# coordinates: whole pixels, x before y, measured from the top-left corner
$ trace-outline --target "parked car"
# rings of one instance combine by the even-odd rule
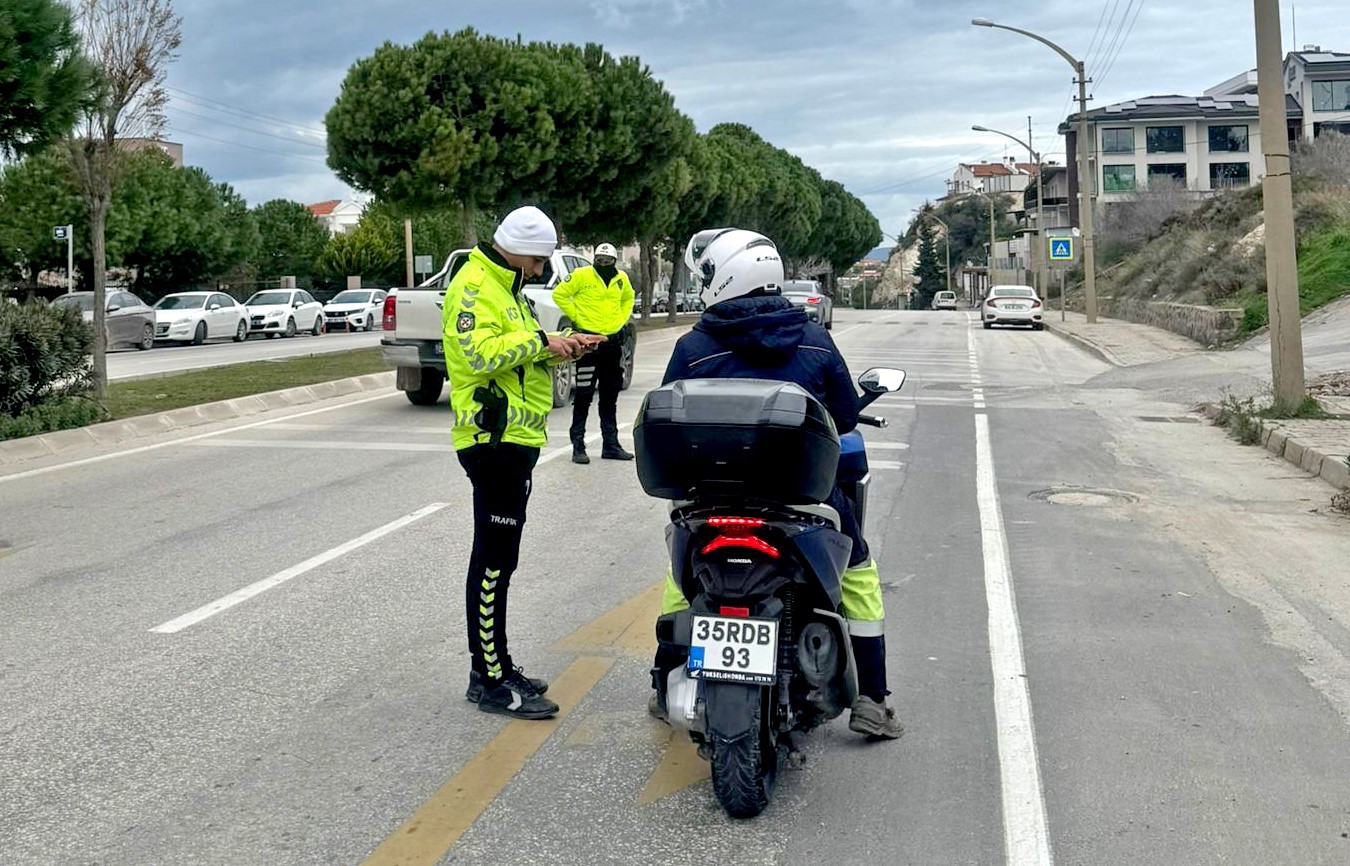
[[[943,290],[936,293],[931,304],[932,310],[957,310],[957,297],[955,291],[947,291]]]
[[[201,291],[176,293],[164,296],[155,304],[156,326],[155,336],[157,340],[188,342],[198,345],[209,339],[230,338],[239,343],[247,338],[249,331],[249,313],[247,308],[228,295],[218,292]]]
[[[832,299],[820,291],[819,283],[814,280],[785,280],[781,294],[795,306],[803,308],[810,319],[830,330],[833,326],[833,308]]]
[[[387,295],[385,291],[368,289],[349,289],[339,293],[323,306],[324,319],[328,329],[361,330],[372,331],[381,320],[384,300]]]
[[[323,331],[323,307],[307,291],[295,289],[264,290],[256,293],[245,302],[249,315],[249,333],[265,333],[269,339],[279,335],[294,336],[300,331],[307,331],[316,337]]]
[[[115,289],[106,291],[105,324],[105,335],[108,349],[133,346],[140,350],[151,349],[154,343],[156,315],[153,309],[132,293]],[[92,323],[94,316],[94,294],[91,290],[64,294],[52,302],[54,306],[72,306],[78,308],[86,322]]]
[[[984,329],[991,329],[994,324],[1028,325],[1037,330],[1043,329],[1043,305],[1033,287],[1018,285],[992,286],[982,306],[982,320]]]

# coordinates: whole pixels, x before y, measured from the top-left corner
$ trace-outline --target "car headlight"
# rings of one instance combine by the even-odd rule
[[[278,310],[267,313],[266,317],[270,319],[273,318],[279,318],[283,315],[283,311]]]

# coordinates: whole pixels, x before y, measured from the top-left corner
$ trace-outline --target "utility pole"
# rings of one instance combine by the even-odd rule
[[[1044,237],[1044,212],[1043,208],[1044,192],[1043,161],[1032,145],[1032,118],[1028,115],[1028,148],[1029,154],[1036,168],[1037,195],[1036,210],[1036,231],[1034,236],[1032,260],[1036,273],[1037,284],[1044,302],[1048,302],[1048,282],[1046,264],[1047,254]]]
[[[1287,412],[1297,409],[1306,397],[1296,254],[1294,217],[1286,106],[1283,82],[1280,10],[1278,0],[1254,0],[1260,123],[1265,165],[1263,188],[1266,232],[1265,237],[1272,366],[1275,409]]]
[[[1085,62],[1079,60],[1055,43],[1035,33],[1020,28],[999,24],[984,18],[975,18],[970,22],[975,26],[1008,30],[1040,42],[1058,53],[1074,70],[1077,78],[1079,107],[1078,122],[1078,143],[1080,214],[1085,276],[1084,283],[1086,318],[1089,325],[1097,322],[1097,308],[1095,273],[1095,248],[1093,206],[1093,191],[1096,185],[1090,162],[1092,144],[1088,136],[1087,105],[1087,79]]]
[[[405,264],[406,286],[411,287],[415,286],[413,242],[412,219],[405,219],[404,224],[405,246]]]

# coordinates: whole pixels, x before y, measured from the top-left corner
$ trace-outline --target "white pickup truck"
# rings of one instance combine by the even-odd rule
[[[396,387],[405,392],[410,402],[417,405],[432,405],[439,401],[447,377],[443,351],[442,309],[445,290],[456,264],[470,252],[465,249],[453,252],[440,272],[417,287],[392,289],[385,300],[383,314],[384,336],[381,343],[384,361],[397,369]],[[557,283],[571,271],[590,263],[573,251],[559,250],[554,252],[542,275],[526,283],[523,289],[544,331],[557,332],[573,325],[554,302],[552,292]],[[554,366],[554,407],[562,407],[571,402],[575,377],[573,364]],[[624,372],[623,389],[631,383],[636,337],[636,329],[631,324],[622,331]]]

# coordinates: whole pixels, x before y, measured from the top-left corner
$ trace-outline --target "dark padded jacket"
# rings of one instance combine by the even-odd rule
[[[678,340],[665,373],[663,384],[682,379],[705,378],[752,378],[794,382],[825,404],[841,436],[857,426],[858,398],[846,362],[824,327],[809,321],[804,312],[779,295],[734,298],[707,308],[692,331]]]

